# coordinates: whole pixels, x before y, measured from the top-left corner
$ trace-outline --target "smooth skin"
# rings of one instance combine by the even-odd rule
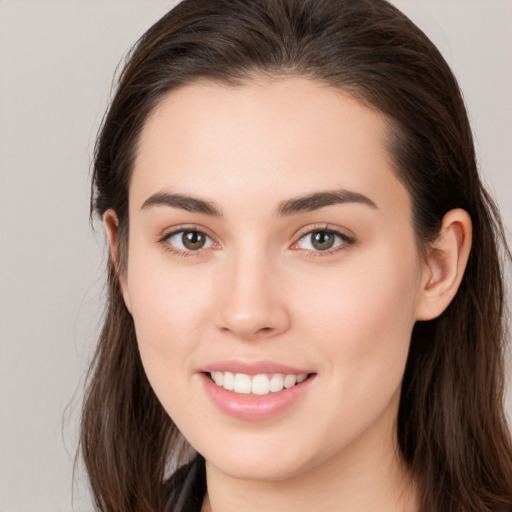
[[[208,490],[203,506],[203,512],[260,511],[417,511],[415,484],[396,452],[396,423],[401,383],[414,322],[438,317],[451,301],[460,283],[471,247],[471,220],[463,209],[446,213],[438,241],[421,257],[411,222],[411,196],[395,175],[393,160],[387,148],[386,119],[379,113],[364,106],[347,94],[306,78],[255,79],[238,88],[208,82],[194,83],[170,94],[156,109],[144,125],[129,191],[129,238],[127,264],[119,269],[124,299],[134,321],[143,364],[156,395],[185,437],[206,459]],[[205,392],[200,367],[223,360],[272,361],[306,370],[315,375],[301,399],[275,417],[254,421],[235,418],[217,408]],[[341,199],[303,208],[283,208],[294,199],[334,190]],[[111,209],[103,216],[114,260],[118,260],[117,217]],[[178,203],[160,200],[171,195],[180,198]]]

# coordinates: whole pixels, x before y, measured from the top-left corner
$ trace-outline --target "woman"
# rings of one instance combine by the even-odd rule
[[[93,365],[83,415],[81,448],[99,510],[261,510],[504,511],[512,509],[512,449],[502,406],[504,291],[498,250],[505,240],[497,211],[478,178],[471,132],[461,95],[450,69],[430,41],[400,12],[382,0],[262,0],[251,2],[185,0],[147,31],[136,46],[124,70],[97,142],[93,184],[93,209],[103,218],[110,244],[108,310]]]

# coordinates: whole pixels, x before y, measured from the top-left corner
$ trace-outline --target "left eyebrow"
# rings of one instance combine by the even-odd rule
[[[144,201],[141,210],[146,210],[153,207],[162,206],[179,209],[191,212],[199,213],[214,217],[222,217],[222,214],[219,208],[213,203],[202,199],[187,195],[181,194],[172,194],[164,192],[161,192],[154,194]]]
[[[278,206],[277,213],[278,216],[287,216],[317,210],[331,205],[351,203],[362,204],[370,207],[374,209],[378,208],[374,201],[362,194],[347,190],[341,189],[339,190],[325,191],[314,193],[284,201]]]

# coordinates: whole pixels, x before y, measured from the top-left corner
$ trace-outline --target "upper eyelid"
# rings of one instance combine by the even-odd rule
[[[216,240],[203,229],[199,229],[190,226],[188,227],[177,227],[169,229],[166,233],[164,229],[164,234],[157,239],[157,243],[164,246],[164,250],[172,253],[177,256],[184,257],[197,257],[204,253],[202,251],[209,251],[213,249],[218,249],[220,246]],[[208,247],[203,247],[196,249],[184,249],[176,246],[170,242],[170,238],[185,232],[198,232],[206,236],[211,242],[212,246]]]
[[[218,249],[222,247],[215,237],[210,234],[206,228],[195,225],[186,225],[184,226],[175,226],[166,229],[156,238],[156,243],[164,246],[164,250],[169,251],[178,255],[199,256],[204,250],[208,251],[214,249]],[[198,232],[204,234],[209,239],[212,244],[212,247],[205,247],[194,250],[185,250],[175,246],[170,242],[170,238],[180,233],[181,232]]]
[[[204,234],[216,242],[216,236],[212,235],[210,230],[205,227],[196,225],[189,224],[187,225],[181,225],[175,226],[162,230],[158,236],[159,240],[164,240],[180,232],[184,232],[188,231],[193,232],[199,232]]]
[[[307,235],[316,231],[325,231],[332,232],[341,236],[351,239],[355,239],[355,235],[349,230],[338,226],[330,225],[326,223],[319,223],[321,224],[307,226],[298,230],[294,236],[295,240],[294,244],[298,242],[301,238]]]

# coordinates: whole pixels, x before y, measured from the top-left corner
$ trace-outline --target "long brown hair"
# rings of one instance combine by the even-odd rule
[[[505,344],[503,271],[500,265],[500,246],[509,258],[497,209],[479,180],[471,131],[461,94],[452,72],[434,45],[407,17],[383,0],[185,0],[150,28],[136,44],[119,79],[116,92],[97,139],[94,164],[92,212],[101,215],[110,207],[116,211],[119,221],[122,259],[126,254],[128,226],[128,188],[139,137],[146,118],[169,92],[202,78],[233,86],[249,81],[255,75],[305,76],[351,93],[358,100],[384,113],[389,121],[390,149],[398,176],[410,193],[413,205],[413,221],[419,247],[423,249],[436,238],[443,215],[452,208],[464,208],[473,221],[473,246],[464,277],[455,299],[438,319],[415,324],[402,389],[397,431],[399,448],[418,485],[422,512],[475,511],[512,511],[512,446],[503,408],[503,353]],[[108,309],[90,372],[82,420],[81,449],[98,509],[105,511],[163,510],[162,485],[170,469],[186,461],[188,446],[156,398],[145,375],[138,351],[132,318],[124,307],[114,263],[108,260]]]

